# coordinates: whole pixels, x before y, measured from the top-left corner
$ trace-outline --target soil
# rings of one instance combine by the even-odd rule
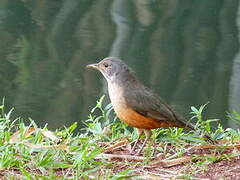
[[[189,146],[184,147],[190,150],[183,154],[181,158],[174,158],[177,160],[174,165],[165,164],[162,162],[169,162],[166,158],[166,154],[174,155],[174,152],[176,147],[169,144],[165,147],[167,151],[163,153],[155,151],[152,157],[155,157],[145,163],[147,165],[142,165],[144,161],[140,160],[128,159],[129,155],[130,155],[129,150],[131,147],[124,146],[117,148],[105,153],[118,156],[119,155],[126,156],[126,158],[111,158],[110,160],[114,162],[115,166],[111,167],[116,173],[122,171],[126,169],[133,169],[133,174],[140,175],[139,177],[131,178],[134,179],[148,180],[155,179],[203,179],[216,180],[223,179],[240,180],[240,151],[239,146],[234,147],[230,148],[217,148],[205,146],[201,146],[197,149],[193,149]],[[135,157],[145,157],[141,154]],[[142,163],[137,164],[138,161]],[[160,162],[158,163],[152,163],[154,162]]]

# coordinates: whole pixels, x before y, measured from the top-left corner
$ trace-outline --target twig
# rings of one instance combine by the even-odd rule
[[[217,144],[222,144],[233,143],[240,144],[240,140],[238,139],[229,140],[227,139],[224,139],[216,141],[219,143]]]
[[[192,150],[207,149],[216,149],[220,148],[233,149],[235,148],[240,149],[240,144],[230,145],[214,145],[208,144],[206,145],[201,145],[195,146],[188,148],[188,150]]]
[[[118,158],[121,159],[136,160],[141,161],[145,159],[145,157],[139,156],[127,155],[111,154],[109,154],[103,153],[95,157],[97,159],[103,159],[101,158],[106,159]]]
[[[144,176],[146,176],[146,180],[147,179],[153,178],[154,180],[159,178],[156,177],[161,177],[161,179],[164,178],[172,178],[170,179],[175,178],[179,176],[181,176],[184,174],[175,175],[177,174],[167,174],[169,175],[165,174],[162,174],[154,172],[149,171],[145,171],[146,174],[148,174]],[[151,175],[150,176],[150,177],[147,176]]]
[[[192,157],[190,156],[185,156],[183,157],[170,160],[162,160],[156,161],[151,164],[153,166],[157,166],[162,165],[164,167],[170,167],[181,164],[186,163],[192,161]]]
[[[128,144],[129,144],[129,143],[128,139],[125,139],[112,145],[106,148],[105,148],[103,152],[109,152],[115,149],[120,148],[125,145]]]

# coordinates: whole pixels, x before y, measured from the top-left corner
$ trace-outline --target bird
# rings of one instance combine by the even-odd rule
[[[145,133],[145,139],[141,147],[137,153],[139,155],[150,138],[152,134],[151,130],[159,128],[168,128],[173,127],[182,128],[186,128],[194,130],[194,126],[192,124],[188,123],[174,111],[172,107],[166,103],[163,99],[139,81],[134,72],[125,62],[120,59],[116,57],[106,57],[99,62],[95,64],[90,64],[85,67],[92,68],[97,70],[101,72],[107,82],[108,88],[108,92],[110,99],[111,103],[116,114],[119,119],[127,124],[132,127],[137,128],[138,137],[133,146],[131,150],[131,154],[133,152],[142,134]]]

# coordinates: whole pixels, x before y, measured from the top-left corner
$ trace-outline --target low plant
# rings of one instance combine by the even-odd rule
[[[124,179],[140,175],[143,170],[139,167],[150,167],[151,161],[157,154],[167,159],[171,159],[184,157],[189,150],[189,147],[206,144],[201,133],[206,132],[213,138],[217,140],[227,140],[228,144],[232,145],[235,141],[240,139],[240,131],[229,128],[224,129],[218,120],[203,119],[202,114],[206,105],[200,106],[199,108],[191,107],[192,119],[196,120],[195,128],[200,130],[200,135],[191,131],[185,131],[180,128],[173,128],[157,129],[153,130],[153,139],[145,149],[143,156],[146,158],[142,161],[115,161],[101,157],[107,144],[108,146],[120,141],[124,138],[128,138],[129,142],[136,140],[137,136],[136,130],[129,127],[117,119],[113,111],[111,104],[104,106],[104,97],[103,95],[92,110],[84,124],[85,126],[76,135],[77,123],[73,123],[71,126],[56,130],[55,132],[49,131],[47,125],[43,128],[39,128],[35,122],[29,118],[27,126],[21,118],[11,119],[14,108],[5,113],[4,105],[4,101],[0,107],[0,169],[5,178],[10,179],[16,178],[23,179],[55,179],[59,178],[64,179]],[[220,148],[216,148],[210,151],[210,155],[206,157],[194,156],[196,162],[188,166],[198,166],[205,170],[208,164],[230,159],[239,155],[239,151],[235,150],[227,154],[225,153],[227,146],[225,145]],[[184,177],[191,178],[193,175],[192,171],[190,174],[185,173]],[[218,126],[214,129],[211,128],[211,124],[217,122]],[[228,116],[230,119],[234,116]],[[238,118],[235,113],[234,117]]]

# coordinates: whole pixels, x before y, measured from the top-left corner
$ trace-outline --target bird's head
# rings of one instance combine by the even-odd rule
[[[98,63],[94,64],[90,64],[85,67],[89,68],[93,68],[98,70],[101,72],[108,82],[115,82],[123,80],[123,78],[130,75],[131,74],[130,70],[126,64],[121,60],[117,58],[113,57],[108,57],[106,58],[105,58]]]

